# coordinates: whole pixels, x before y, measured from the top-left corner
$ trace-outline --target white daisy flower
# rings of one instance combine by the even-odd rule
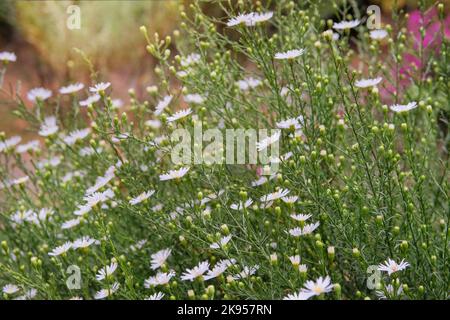
[[[270,20],[273,16],[273,12],[269,11],[270,12],[260,13],[254,13],[250,16],[249,16],[247,20],[245,21],[244,22],[246,26],[253,26],[257,24],[257,23],[264,22]]]
[[[101,96],[99,94],[95,94],[90,96],[84,100],[80,101],[79,104],[82,107],[86,107],[93,104],[97,102],[101,99]]]
[[[308,269],[307,265],[303,264],[299,265],[298,269],[300,273],[306,273]]]
[[[46,137],[55,134],[59,129],[58,125],[57,124],[57,120],[55,116],[50,116],[45,118],[43,124],[42,123],[39,131],[39,135]]]
[[[162,300],[162,298],[163,298],[165,294],[161,292],[156,292],[158,293],[154,293],[154,294],[149,296],[149,297],[145,299],[147,300]]]
[[[0,61],[5,62],[15,62],[17,59],[17,57],[15,53],[11,52],[3,51],[4,52],[0,52]]]
[[[73,219],[66,221],[62,224],[61,229],[65,230],[66,229],[70,229],[80,224],[81,220],[80,218],[76,218],[74,219]]]
[[[119,265],[115,262],[113,262],[109,265],[104,267],[99,270],[96,276],[96,279],[99,281],[103,280],[111,276],[116,270],[118,266]]]
[[[253,204],[253,200],[252,199],[248,199],[244,204],[241,200],[239,203],[235,203],[230,205],[230,208],[234,210],[243,210],[243,209],[248,207]]]
[[[6,284],[2,289],[3,293],[8,294],[12,294],[17,293],[20,289],[17,285],[11,284]]]
[[[62,94],[72,94],[81,90],[84,88],[84,84],[80,83],[76,83],[65,86],[64,86],[59,89],[59,93]]]
[[[295,49],[284,52],[280,52],[275,54],[274,58],[278,60],[293,59],[294,59],[304,54],[305,53],[305,49]]]
[[[83,200],[87,202],[86,203],[88,206],[93,207],[99,203],[102,203],[114,197],[114,192],[110,189],[108,189],[102,192],[95,192],[91,194],[84,197]]]
[[[174,179],[178,179],[182,177],[188,172],[190,168],[188,167],[183,167],[177,170],[171,170],[167,173],[159,175],[160,181],[165,181]]]
[[[76,211],[75,209],[74,215],[80,216],[84,215],[88,213],[92,210],[92,207],[88,205],[78,205],[78,209]]]
[[[177,112],[171,116],[167,117],[167,121],[170,122],[176,121],[185,117],[191,114],[192,113],[192,109],[190,108],[186,108],[188,109],[181,110]]]
[[[239,89],[243,91],[247,91],[250,89],[256,88],[258,86],[262,84],[261,80],[251,77],[249,77],[242,80],[237,81],[236,84],[239,88]]]
[[[296,202],[297,202],[298,198],[298,196],[286,196],[288,197],[283,197],[282,200],[283,202],[288,204],[292,204]]]
[[[243,269],[240,273],[233,276],[233,280],[234,278],[235,280],[247,278],[255,274],[258,269],[259,269],[259,265],[255,265],[251,267],[245,266],[244,265]]]
[[[384,264],[380,264],[378,267],[378,270],[388,272],[388,275],[391,275],[393,273],[404,270],[405,269],[411,265],[403,259],[400,263],[397,264],[395,261],[389,258],[388,259]]]
[[[194,53],[182,58],[180,62],[181,66],[186,67],[188,67],[199,62],[201,58],[200,54]]]
[[[86,248],[97,242],[98,241],[94,239],[89,237],[90,236],[84,236],[78,239],[73,242],[72,247],[74,249],[82,248]]]
[[[408,105],[403,105],[397,104],[390,106],[390,109],[395,112],[397,113],[406,112],[416,108],[418,106],[416,102],[414,101],[407,104]]]
[[[50,256],[58,256],[64,254],[69,251],[72,247],[72,243],[70,242],[65,242],[64,244],[55,248],[50,252],[47,254]]]
[[[259,186],[264,184],[269,180],[265,177],[263,176],[258,179],[252,182],[251,185],[254,187]]]
[[[5,140],[6,141],[0,141],[0,152],[2,152],[15,146],[23,139],[19,136],[14,136],[10,138]]]
[[[107,184],[115,177],[114,170],[115,172],[115,168],[112,165],[107,171],[104,176],[101,176],[97,178],[95,184],[91,187],[86,190],[86,195],[92,194],[93,193],[97,191],[101,188],[105,186]]]
[[[312,233],[316,229],[320,226],[320,222],[315,222],[317,223],[313,223],[305,225],[302,230],[302,235],[307,235]]]
[[[376,78],[372,79],[364,79],[358,80],[355,82],[355,86],[360,88],[364,88],[371,87],[378,85],[382,80],[381,76]]]
[[[295,220],[298,221],[304,222],[305,221],[311,217],[313,215],[309,214],[291,214],[290,217]]]
[[[330,292],[333,288],[333,284],[331,284],[331,280],[329,276],[324,277],[326,278],[320,277],[315,281],[308,280],[305,284],[303,289],[300,292],[308,299],[313,296],[318,296],[324,293],[326,293]]]
[[[60,156],[56,156],[49,159],[45,159],[37,163],[37,167],[41,169],[47,166],[52,167],[56,167],[61,163],[62,159],[62,157]]]
[[[151,190],[142,193],[136,197],[131,199],[129,202],[131,205],[135,205],[144,201],[150,197],[155,193],[155,190]]]
[[[30,151],[38,151],[40,147],[40,142],[37,140],[33,140],[29,142],[24,144],[18,145],[16,148],[16,152],[18,153],[22,153]]]
[[[97,300],[106,298],[111,295],[118,291],[120,284],[117,282],[116,282],[108,289],[102,289],[95,294],[94,299],[96,299]]]
[[[92,87],[89,88],[89,91],[92,93],[99,93],[104,91],[112,84],[109,82],[101,82],[97,84],[96,84]]]
[[[207,261],[203,261],[198,264],[198,265],[191,269],[187,269],[181,276],[181,280],[186,281],[194,281],[195,279],[203,276],[203,274],[209,270],[209,264]]]
[[[273,193],[268,194],[261,197],[260,200],[262,202],[270,202],[284,197],[289,194],[290,190],[286,189],[279,189],[279,190]]]
[[[228,20],[227,25],[228,27],[232,27],[241,24],[245,24],[250,23],[251,19],[254,14],[255,13],[242,13],[244,14],[239,14],[238,16],[231,18]]]
[[[155,109],[154,114],[157,116],[161,114],[169,105],[171,102],[173,98],[174,97],[170,95],[166,95],[163,99],[159,101]]]
[[[300,116],[299,117],[287,119],[276,123],[277,127],[280,129],[288,129],[292,128],[297,129],[301,129],[301,128],[303,124],[303,118],[304,117]]]
[[[294,255],[296,256],[290,256],[289,259],[291,263],[295,266],[298,266],[300,263],[301,259],[299,255]]]
[[[307,294],[301,291],[300,292],[296,292],[291,294],[288,294],[285,298],[284,296],[283,300],[308,300],[310,296]]]
[[[204,276],[204,280],[206,281],[211,279],[216,278],[225,272],[230,265],[231,264],[225,263],[220,261],[215,265],[213,269],[208,271],[206,275]]]
[[[372,30],[370,33],[370,38],[374,40],[381,40],[385,38],[388,34],[386,30],[382,29],[378,29],[376,30]]]
[[[360,23],[361,22],[357,19],[350,21],[344,21],[337,23],[336,22],[333,24],[333,28],[337,30],[342,30],[349,29],[357,27]]]
[[[154,270],[155,270],[161,267],[166,261],[170,255],[171,253],[171,249],[167,248],[159,251],[151,255],[151,269]]]
[[[171,271],[167,273],[159,272],[154,276],[147,278],[144,283],[144,287],[147,288],[155,287],[159,285],[165,285],[169,283],[171,279],[175,276],[175,271]]]
[[[152,119],[145,121],[145,125],[149,127],[154,129],[158,129],[160,128],[162,124],[161,125],[161,121]]]
[[[35,89],[31,89],[27,94],[28,101],[29,100],[33,102],[40,101],[44,101],[51,97],[52,95],[52,91],[44,88],[33,88]]]
[[[232,236],[231,235],[227,235],[229,236],[222,237],[219,242],[216,242],[210,245],[210,248],[213,249],[218,249],[222,248],[227,245],[230,240],[231,240]]]
[[[77,129],[70,133],[63,139],[66,144],[71,145],[75,144],[76,142],[85,138],[90,134],[90,128],[86,128],[84,129]]]
[[[186,103],[200,104],[204,102],[205,100],[206,99],[202,96],[198,94],[189,94],[184,96],[184,99]]]
[[[281,133],[278,129],[273,135],[265,138],[258,142],[256,145],[258,151],[262,151],[275,142],[276,142],[280,139]]]

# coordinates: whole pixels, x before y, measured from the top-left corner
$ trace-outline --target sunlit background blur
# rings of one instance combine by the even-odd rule
[[[179,22],[179,5],[189,6],[189,0],[167,0],[113,1],[109,0],[87,1],[50,1],[0,0],[0,51],[14,51],[18,58],[17,62],[9,68],[5,83],[15,86],[20,81],[21,91],[25,92],[34,87],[42,86],[53,89],[73,81],[87,81],[89,77],[89,69],[79,53],[74,48],[82,50],[91,61],[103,80],[111,81],[114,85],[114,94],[118,98],[126,98],[126,93],[131,86],[141,90],[152,83],[153,62],[145,49],[145,41],[139,30],[140,25],[146,25],[150,34],[157,32],[163,36],[170,35]],[[15,121],[10,112],[11,108],[0,96],[0,131],[6,131],[10,134],[24,132],[20,122]],[[67,9],[73,3],[81,8],[81,29],[70,30],[66,26],[68,16]],[[362,5],[377,4],[381,6],[384,21],[388,22],[391,9],[395,0],[380,0],[366,1],[358,0]],[[417,4],[417,0],[396,0],[399,6],[408,10],[413,9]],[[213,5],[205,3],[206,10],[215,10]]]

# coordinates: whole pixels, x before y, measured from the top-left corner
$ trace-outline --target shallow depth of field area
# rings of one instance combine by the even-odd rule
[[[0,299],[205,299],[349,300],[360,299],[449,299],[449,233],[450,4],[446,1],[267,0],[263,1],[151,1],[109,2],[5,1],[0,7],[0,30],[8,30],[1,37],[0,64]],[[72,30],[66,22],[79,8],[81,28]],[[246,132],[269,132],[253,141]],[[231,147],[244,151],[240,162],[238,151],[228,158]],[[237,133],[229,144],[227,132]],[[75,12],[65,9],[75,3]],[[197,140],[199,126],[204,134]]]

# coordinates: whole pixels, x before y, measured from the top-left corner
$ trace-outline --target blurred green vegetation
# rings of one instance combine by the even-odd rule
[[[157,31],[162,34],[169,33],[178,21],[178,6],[180,2],[176,0],[156,1],[119,1],[115,0],[87,1],[32,1],[18,0],[13,2],[14,6],[10,5],[13,1],[3,0],[0,6],[0,12],[14,12],[15,17],[14,26],[25,40],[33,45],[37,50],[44,62],[49,64],[56,71],[64,72],[66,63],[77,55],[72,48],[79,48],[86,54],[99,69],[125,67],[130,70],[139,70],[139,61],[145,53],[145,48],[142,36],[139,31],[139,26],[144,24],[153,32]],[[76,5],[80,7],[81,28],[72,30],[65,26],[70,15],[66,9],[71,5]]]

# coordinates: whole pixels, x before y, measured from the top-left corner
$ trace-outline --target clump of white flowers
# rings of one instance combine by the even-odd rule
[[[18,105],[14,113],[28,123],[28,136],[0,132],[0,243],[0,284],[3,299],[272,299],[299,300],[326,299],[444,299],[448,297],[449,262],[448,140],[448,59],[450,47],[443,28],[437,28],[433,45],[442,40],[441,47],[425,47],[399,18],[376,30],[366,27],[365,18],[345,2],[336,1],[336,21],[325,21],[314,6],[301,1],[274,1],[269,9],[264,3],[251,1],[236,5],[221,4],[229,13],[211,18],[195,5],[180,15],[186,19],[179,30],[161,40],[157,33],[152,41],[142,26],[148,52],[156,59],[155,84],[139,83],[129,91],[130,100],[113,99],[114,82],[76,82],[46,89],[38,85],[26,93],[14,93],[10,100]],[[81,289],[75,292],[67,287],[64,270],[74,265],[81,270]],[[1,85],[9,81],[6,69],[15,68],[16,54],[0,51]],[[205,161],[217,153],[220,160],[228,158],[225,149],[246,144],[243,154],[232,152],[233,163]],[[180,149],[180,130],[192,137]],[[244,137],[249,129],[267,131],[256,137]],[[225,134],[232,129],[240,132],[230,144]],[[376,272],[377,284],[367,287],[371,272]],[[186,156],[181,164],[173,159],[181,150]],[[222,135],[207,136],[214,127]],[[197,141],[199,125],[205,135]],[[245,154],[244,164],[234,161]],[[250,162],[252,152],[260,157]]]

